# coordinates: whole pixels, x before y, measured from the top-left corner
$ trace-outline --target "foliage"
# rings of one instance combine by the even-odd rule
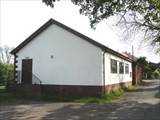
[[[123,28],[125,26],[127,31],[129,31],[133,33],[133,31],[143,31],[144,33],[144,38],[154,44],[158,45],[159,48],[160,42],[160,1],[158,0],[71,0],[73,4],[80,6],[80,13],[89,17],[91,25],[91,27],[95,27],[97,23],[98,23],[103,20],[108,18],[111,16],[119,16],[118,24],[123,24]],[[54,2],[59,1],[61,0],[42,0],[47,6],[54,7]]]
[[[5,86],[0,86],[0,93],[4,93],[5,91]]]
[[[155,78],[160,78],[160,68],[158,68],[153,72],[153,76],[155,76]]]
[[[6,81],[13,80],[13,64],[5,63],[0,62],[0,85],[4,85],[8,82]]]
[[[155,63],[151,63],[146,60],[146,57],[141,57],[137,60],[137,64],[138,63],[142,65],[143,73],[143,79],[147,79],[158,78],[160,77],[160,67],[159,69]]]

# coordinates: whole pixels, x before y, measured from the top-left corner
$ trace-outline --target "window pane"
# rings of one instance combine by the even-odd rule
[[[129,65],[127,64],[125,64],[125,73],[128,74],[129,74]]]
[[[117,73],[117,61],[112,59],[111,60],[111,73]]]
[[[125,63],[121,62],[119,64],[119,73],[122,74],[124,73],[124,64]]]

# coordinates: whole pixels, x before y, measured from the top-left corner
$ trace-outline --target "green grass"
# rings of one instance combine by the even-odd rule
[[[4,93],[5,91],[5,86],[0,86],[0,93]]]

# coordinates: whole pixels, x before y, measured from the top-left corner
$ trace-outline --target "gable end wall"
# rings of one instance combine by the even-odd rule
[[[103,77],[102,72],[102,53],[101,49],[93,45],[79,37],[53,24],[36,37],[16,54],[18,56],[17,58],[18,62],[16,63],[17,67],[16,70],[21,71],[22,71],[22,59],[29,58],[29,59],[33,59],[33,74],[37,76],[42,82],[42,84],[57,85],[85,85],[98,86],[102,86],[103,82],[102,81]]]

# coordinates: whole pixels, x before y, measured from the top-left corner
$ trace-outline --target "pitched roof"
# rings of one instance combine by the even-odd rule
[[[98,42],[78,32],[59,22],[51,18],[49,21],[48,21],[37,30],[32,34],[25,40],[14,49],[11,52],[11,54],[15,54],[25,46],[31,41],[38,35],[50,26],[50,25],[55,24],[60,27],[68,31],[77,36],[98,47],[104,51],[112,54],[128,61],[132,62],[133,61],[129,58],[113,50]]]

